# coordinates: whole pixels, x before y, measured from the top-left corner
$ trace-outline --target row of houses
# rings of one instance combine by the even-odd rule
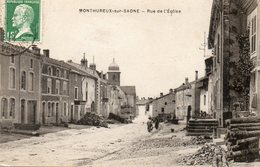
[[[76,63],[71,60],[67,62],[51,58],[50,51],[46,49],[41,52],[40,48],[34,46],[30,49],[8,43],[1,40],[0,43],[0,121],[7,120],[14,123],[31,124],[58,124],[64,122],[75,122],[82,118],[86,112],[93,112],[106,118],[112,113],[126,118],[135,116],[135,107],[136,93],[135,86],[120,86],[120,72],[119,67],[114,60],[108,68],[107,74],[100,72],[96,69],[96,64],[92,63],[88,65],[88,62],[84,55],[80,63]]]
[[[174,89],[169,89],[169,92],[166,94],[160,93],[160,96],[155,98],[149,98],[147,99],[143,98],[137,102],[138,110],[138,114],[141,115],[141,114],[146,115],[150,117],[156,117],[158,116],[164,119],[172,119],[187,120],[190,118],[198,118],[203,116],[208,117],[213,116],[209,109],[208,86],[208,77],[206,76],[198,78],[198,71],[195,71],[195,80],[190,83],[188,78],[185,78],[185,82],[178,87]]]
[[[155,116],[162,113],[166,113],[171,114],[180,119],[185,119],[203,117],[213,118],[218,120],[219,127],[225,127],[225,120],[236,116],[239,111],[246,111],[252,114],[256,115],[260,114],[260,82],[260,7],[260,0],[213,0],[211,12],[210,23],[208,35],[208,49],[212,49],[212,55],[205,58],[205,75],[199,79],[196,71],[195,80],[190,83],[186,77],[185,82],[171,93],[154,99],[150,99],[146,104],[149,104],[146,110],[150,116]],[[175,99],[170,109],[166,109],[168,99]]]

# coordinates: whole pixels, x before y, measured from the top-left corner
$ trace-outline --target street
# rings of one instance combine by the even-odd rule
[[[99,128],[93,127],[86,129],[69,129],[54,133],[50,133],[39,137],[33,137],[5,143],[0,145],[0,164],[8,166],[20,165],[29,166],[155,166],[173,166],[176,159],[176,155],[181,154],[186,151],[195,151],[198,146],[192,146],[188,149],[184,150],[182,146],[178,146],[178,142],[184,142],[185,136],[181,133],[172,133],[169,128],[174,127],[178,129],[183,128],[183,125],[161,124],[160,130],[153,130],[152,133],[148,133],[146,129],[146,123],[141,120],[137,120],[131,124],[110,125],[110,128]]]

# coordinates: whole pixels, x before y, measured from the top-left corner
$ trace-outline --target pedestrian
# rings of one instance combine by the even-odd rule
[[[159,127],[159,120],[158,115],[155,119],[155,129],[158,129]]]
[[[151,132],[153,128],[152,118],[150,117],[149,116],[147,123],[147,128],[148,132]]]

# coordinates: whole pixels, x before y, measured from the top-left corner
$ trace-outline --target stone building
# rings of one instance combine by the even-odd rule
[[[150,117],[154,117],[159,116],[162,118],[164,118],[168,117],[173,118],[175,115],[175,94],[173,90],[174,89],[170,89],[168,94],[163,95],[163,93],[160,93],[160,97],[153,99],[150,103],[149,110],[151,107],[151,112],[149,114]]]
[[[77,121],[81,118],[83,117],[86,112],[92,112],[99,113],[97,109],[97,99],[98,97],[97,92],[98,80],[98,76],[95,70],[91,69],[88,67],[87,58],[86,60],[85,57],[81,60],[81,64],[78,64],[71,61],[71,60],[66,63],[71,66],[70,81],[70,120],[73,121]]]
[[[191,117],[192,115],[192,97],[191,99],[192,91],[192,85],[189,83],[188,78],[186,78],[184,83],[180,86],[178,88],[174,89],[175,95],[175,113],[177,118],[181,120],[185,120],[187,117],[187,116]]]
[[[109,111],[110,112],[125,118],[131,117],[135,117],[136,115],[136,93],[135,86],[120,86],[120,75],[121,73],[118,65],[116,63],[114,58],[113,62],[109,65],[107,75],[108,73],[108,79],[107,83],[109,84],[110,95],[109,106],[110,104]]]
[[[122,108],[121,106],[122,110],[126,110],[125,111],[125,112],[128,112],[132,114],[133,114],[134,118],[136,115],[136,91],[135,86],[120,86],[121,89],[125,94],[127,102],[127,105],[123,107]],[[124,111],[122,111],[123,113]]]
[[[211,98],[214,103],[212,106],[212,109],[216,119],[217,119],[220,127],[224,127],[224,121],[232,117],[231,113],[233,109],[234,104],[238,102],[239,93],[232,89],[233,75],[234,63],[238,61],[239,55],[239,48],[237,39],[238,35],[242,33],[244,29],[242,25],[244,20],[242,15],[244,15],[240,7],[242,1],[238,0],[214,0],[212,6],[210,22],[208,41],[208,48],[213,50],[213,66],[211,82],[213,86],[213,93]]]
[[[243,20],[242,25],[242,30],[246,31],[245,30],[245,29],[249,30],[250,50],[250,55],[251,59],[253,62],[254,66],[252,71],[251,71],[250,92],[250,110],[259,116],[260,114],[260,95],[259,97],[260,91],[260,60],[260,31],[259,26],[260,28],[260,11],[259,0],[241,0],[241,6],[243,13],[242,17],[240,18]]]
[[[41,93],[42,97],[41,108],[41,124],[58,124],[62,122],[68,122],[69,114],[69,103],[70,85],[70,74],[71,76],[70,67],[65,62],[50,58],[49,50],[43,50],[42,62],[41,85]]]
[[[36,124],[40,123],[41,90],[40,86],[41,76],[41,60],[40,51],[37,47],[33,47],[33,50],[29,50],[19,46],[14,45],[0,41],[0,122],[4,120],[10,121],[14,123],[23,123]]]

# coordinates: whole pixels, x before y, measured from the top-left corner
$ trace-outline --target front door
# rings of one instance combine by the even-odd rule
[[[37,106],[37,102],[32,100],[33,101],[28,101],[27,105],[28,111],[27,109],[28,113],[28,123],[31,124],[29,123],[34,124],[36,123],[36,114]]]
[[[24,124],[25,122],[25,117],[26,119],[25,112],[25,100],[23,100],[25,99],[21,100],[21,123]]]
[[[73,121],[73,113],[74,105],[71,105],[70,115],[71,117],[71,121]]]
[[[45,122],[45,114],[46,110],[45,112],[46,108],[46,103],[43,103],[42,108],[42,124],[45,124],[46,120]]]
[[[56,122],[58,125],[59,121],[59,103],[56,103]]]

